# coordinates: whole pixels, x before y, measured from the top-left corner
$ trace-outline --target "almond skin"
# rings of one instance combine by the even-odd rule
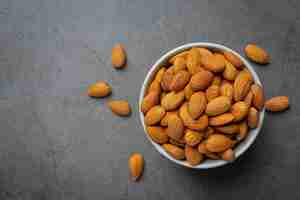
[[[233,95],[234,91],[232,84],[228,83],[225,83],[221,85],[220,90],[220,95],[222,96],[226,96],[231,100],[233,99]]]
[[[209,118],[209,125],[214,126],[221,126],[229,123],[233,121],[234,120],[234,116],[230,113],[227,113],[217,116]]]
[[[113,67],[117,69],[121,69],[125,67],[126,61],[126,53],[124,48],[122,44],[119,43],[115,45],[112,49],[111,59]]]
[[[244,100],[245,104],[246,102],[248,106],[251,106],[252,104],[253,98],[253,94],[251,90],[250,90],[246,96]]]
[[[226,96],[221,96],[214,99],[207,104],[206,111],[205,111],[208,116],[214,116],[222,114],[226,112],[230,109],[231,105],[231,100]]]
[[[176,73],[182,70],[185,70],[187,68],[186,65],[186,61],[183,57],[179,57],[175,59],[174,64],[175,68],[174,66],[174,73]]]
[[[163,91],[167,92],[171,90],[171,87],[170,86],[174,76],[174,66],[170,67],[166,70],[162,76],[161,85],[161,89],[162,87]]]
[[[161,83],[163,76],[167,69],[165,67],[161,67],[163,68],[160,68],[158,72],[156,74],[154,80],[156,82]]]
[[[189,83],[185,88],[184,91],[186,101],[187,100],[189,100],[191,96],[195,93],[191,87]]]
[[[239,132],[237,138],[238,141],[242,141],[243,140],[247,137],[248,133],[248,125],[246,121],[243,121],[243,122],[239,124]]]
[[[243,71],[239,73],[236,78],[233,86],[234,88],[234,97],[235,101],[240,101],[244,99],[248,93],[250,89],[251,85],[253,81],[251,74],[250,75],[247,71]]]
[[[147,132],[151,139],[155,142],[159,144],[164,144],[168,142],[169,138],[165,131],[166,130],[161,127],[157,126],[148,126],[147,128]]]
[[[109,84],[107,82],[103,81],[98,81],[97,83],[90,85],[87,92],[88,96],[98,98],[102,98],[107,96],[111,94],[111,88]]]
[[[142,155],[138,153],[133,153],[130,157],[128,161],[129,171],[130,171],[131,179],[134,181],[138,181],[141,176],[143,172],[144,166],[144,160]]]
[[[216,54],[209,56],[204,56],[201,60],[204,67],[204,68],[208,70],[216,73],[218,72],[222,72],[224,70],[225,66],[225,61],[224,57],[218,56],[220,55]]]
[[[209,152],[206,147],[206,142],[207,140],[203,141],[198,145],[198,151],[203,154],[205,154]]]
[[[289,105],[289,98],[286,96],[276,96],[278,97],[274,97],[270,99],[265,102],[265,106],[268,111],[275,112],[280,112],[285,110],[288,109]]]
[[[156,124],[161,121],[161,119],[165,116],[166,112],[164,108],[160,106],[155,106],[151,108],[147,113],[145,117],[145,124],[149,126],[152,125]]]
[[[187,145],[185,147],[185,156],[188,163],[193,166],[200,164],[204,159],[204,157],[197,149]]]
[[[200,53],[197,49],[193,48],[189,51],[189,52],[187,56],[187,63],[186,61],[187,68],[189,72],[189,73],[193,75],[202,70],[201,67],[201,57]]]
[[[196,119],[202,115],[202,114],[205,110],[207,103],[207,101],[204,93],[202,92],[197,92],[192,95],[189,102],[188,103],[188,110],[190,114],[190,116],[194,119]]]
[[[171,138],[175,140],[179,140],[183,137],[184,133],[184,125],[181,119],[176,115],[171,115],[168,119],[168,126],[166,130],[167,135]]]
[[[220,94],[220,87],[216,85],[212,85],[206,89],[206,97],[208,101],[209,102],[214,99],[218,97]]]
[[[190,76],[189,72],[185,71],[186,70],[182,70],[180,71],[174,75],[174,76],[170,84],[170,89],[173,91],[177,92],[181,90],[183,90],[190,80]]]
[[[198,132],[191,130],[187,129],[185,132],[184,139],[187,145],[194,146],[195,146],[200,143],[203,138],[203,132],[202,134]]]
[[[160,123],[161,126],[167,126],[168,124],[168,118],[172,115],[177,115],[178,114],[177,111],[169,111],[171,112],[167,112],[166,114],[162,119]]]
[[[235,134],[239,132],[239,126],[236,124],[232,124],[228,125],[214,128],[216,129],[216,130],[226,134]]]
[[[250,60],[259,64],[268,64],[270,61],[270,57],[268,53],[263,49],[254,44],[248,44],[245,48],[244,50],[246,55]]]
[[[213,152],[223,152],[230,148],[231,148],[234,143],[231,139],[221,134],[213,134],[207,139],[206,143],[206,147],[208,151]]]
[[[249,127],[252,128],[256,128],[258,124],[259,118],[259,114],[257,110],[253,107],[252,106],[249,110],[247,122]]]
[[[252,100],[253,105],[256,109],[260,111],[260,109],[261,111],[264,105],[264,94],[263,90],[261,86],[257,84],[253,84],[251,87],[251,90],[253,94],[253,102]]]
[[[190,84],[191,88],[195,91],[203,90],[207,88],[211,83],[213,79],[213,74],[211,72],[204,70],[202,71],[197,73],[191,77]]]
[[[213,53],[209,50],[205,48],[200,47],[196,47],[198,48],[194,48],[197,49],[199,51],[201,58],[207,56],[213,55]]]
[[[173,92],[168,93],[167,95],[162,98],[161,104],[163,108],[165,108],[166,111],[170,111],[175,109],[177,108],[183,103],[184,99],[184,91],[181,91],[177,93]]]
[[[247,116],[249,109],[249,105],[246,103],[242,101],[235,103],[231,108],[231,113],[232,113],[234,117],[234,121],[237,122],[242,120]]]
[[[141,105],[141,111],[145,114],[154,106],[158,104],[159,102],[160,97],[158,93],[154,91],[150,92],[144,97],[144,98]]]
[[[171,144],[163,144],[162,146],[167,153],[175,159],[179,160],[183,160],[185,157],[185,151],[179,147],[176,146]]]
[[[158,93],[159,96],[161,93],[161,86],[159,82],[157,81],[153,81],[150,85],[148,89],[148,93],[149,93],[153,91]]]
[[[221,156],[223,160],[229,161],[233,161],[235,158],[235,154],[233,150],[232,149],[228,149],[222,153]]]
[[[231,81],[235,80],[236,76],[238,75],[238,71],[234,66],[234,65],[229,62],[230,61],[225,60],[225,70],[223,72],[223,77],[228,80]]]
[[[243,69],[244,67],[243,62],[234,54],[230,52],[226,51],[225,53],[224,51],[224,55],[226,59],[236,67],[239,69]]]
[[[189,112],[188,111],[188,107],[187,103],[185,103],[180,107],[179,114],[179,115],[183,122],[185,126],[192,130],[201,131],[205,130],[208,126],[208,119],[207,115],[203,115],[196,120],[195,120],[191,117]]]
[[[124,100],[112,100],[108,102],[108,106],[114,114],[121,116],[126,116],[130,115],[131,111],[131,108],[128,102]]]
[[[184,51],[176,55],[169,59],[169,63],[174,64],[176,59],[180,57],[186,60],[187,58],[187,56],[189,52],[188,50],[186,51]]]

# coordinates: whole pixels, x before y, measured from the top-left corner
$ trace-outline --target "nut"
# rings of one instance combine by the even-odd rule
[[[231,103],[230,99],[226,96],[221,96],[214,99],[207,104],[206,111],[205,111],[208,116],[214,116],[222,114],[226,112],[230,109],[231,105]]]
[[[204,70],[195,74],[191,77],[190,84],[191,88],[195,91],[203,90],[207,88],[211,83],[213,79],[213,74],[211,72]]]
[[[113,67],[117,69],[121,69],[125,67],[126,61],[126,53],[124,48],[122,44],[119,43],[115,45],[112,49],[111,60]]]
[[[157,126],[148,126],[147,128],[147,132],[151,139],[155,142],[159,144],[164,144],[168,142],[169,138],[165,131],[166,130],[161,127]]]
[[[154,125],[160,122],[163,117],[165,116],[166,112],[164,108],[160,106],[155,106],[151,108],[147,113],[145,117],[145,124],[148,125]]]
[[[183,160],[185,157],[185,151],[179,147],[176,146],[171,144],[163,144],[162,146],[167,153],[175,159],[179,160]]]
[[[108,96],[111,92],[111,88],[109,84],[107,82],[103,81],[98,81],[97,83],[90,85],[87,92],[88,96],[93,97],[100,98]]]
[[[268,64],[270,61],[270,57],[268,53],[263,49],[254,44],[248,44],[245,48],[245,53],[246,55],[250,60],[259,64]]]
[[[144,160],[142,155],[138,153],[133,153],[130,157],[128,163],[130,173],[132,181],[138,181],[138,180],[141,176],[143,172],[144,164]]]
[[[130,106],[128,102],[124,100],[112,100],[108,102],[108,106],[114,114],[121,116],[126,116],[130,115],[131,111],[131,110]]]
[[[197,92],[192,95],[189,102],[188,103],[188,108],[190,115],[193,119],[196,119],[202,115],[202,114],[205,110],[207,103],[207,101],[204,93],[202,92]]]
[[[265,106],[268,111],[275,112],[280,112],[286,110],[289,106],[289,98],[286,96],[276,96],[278,97],[274,97],[270,99],[265,102]]]

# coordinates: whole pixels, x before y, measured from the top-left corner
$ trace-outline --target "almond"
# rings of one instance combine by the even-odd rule
[[[209,50],[205,48],[200,47],[196,47],[198,48],[194,48],[197,49],[199,52],[201,57],[203,57],[213,55],[213,53]]]
[[[236,103],[232,106],[231,111],[232,115],[233,113],[234,119],[235,122],[243,120],[247,115],[249,110],[249,105],[246,103],[242,101]]]
[[[226,96],[219,96],[208,103],[206,109],[206,114],[209,116],[214,116],[222,114],[226,112],[230,109],[231,105],[231,100]]]
[[[179,141],[177,140],[175,140],[171,138],[169,140],[170,143],[176,146],[181,147],[185,147],[185,143],[184,139],[180,139]]]
[[[186,101],[187,100],[191,99],[190,98],[194,93],[193,89],[191,87],[189,83],[185,88],[184,91]]]
[[[221,85],[220,90],[220,95],[223,96],[227,96],[230,100],[230,102],[233,98],[233,94],[234,92],[232,84],[228,83],[225,83]]]
[[[168,119],[168,126],[166,130],[167,135],[171,138],[175,140],[179,140],[183,137],[184,133],[184,125],[181,119],[176,115],[170,115],[170,117]]]
[[[130,173],[132,181],[138,181],[138,180],[141,176],[143,172],[144,164],[144,160],[142,155],[138,153],[133,153],[130,157],[128,163]]]
[[[204,159],[203,155],[196,149],[187,145],[185,147],[185,156],[187,160],[188,163],[193,166],[200,164]]]
[[[253,84],[251,87],[251,90],[253,94],[253,105],[256,109],[261,110],[262,110],[262,109],[264,105],[264,94],[263,90],[261,86],[257,84]]]
[[[203,141],[198,145],[198,151],[203,154],[207,154],[209,152],[206,147],[206,142],[207,140]]]
[[[166,113],[165,109],[163,107],[159,106],[155,106],[153,107],[146,113],[145,118],[145,124],[148,125],[152,125],[156,124],[161,121],[161,120],[164,116]]]
[[[167,69],[164,67],[163,67],[159,69],[154,78],[154,81],[160,83],[161,83],[163,77],[165,72],[166,72]]]
[[[237,138],[238,141],[242,141],[243,140],[247,137],[248,133],[248,126],[246,121],[243,121],[243,122],[239,124],[239,132]]]
[[[189,52],[187,56],[187,63],[186,61],[187,68],[189,72],[189,73],[193,75],[202,70],[201,67],[201,57],[200,53],[197,49],[193,48],[189,51]]]
[[[206,138],[215,133],[215,132],[214,128],[213,128],[209,126],[210,127],[207,127],[206,131],[205,129],[205,134],[204,135]]]
[[[219,127],[216,127],[216,130],[226,134],[235,134],[239,132],[239,126],[236,124],[232,124],[228,125]]]
[[[190,80],[190,75],[187,71],[183,70],[180,71],[174,75],[174,76],[170,84],[170,89],[173,91],[177,92],[181,90],[183,90]]]
[[[213,74],[211,72],[204,70],[197,73],[191,77],[190,84],[191,88],[195,91],[202,90],[206,89],[211,83],[213,79]]]
[[[147,132],[151,139],[155,142],[159,144],[163,144],[167,143],[169,139],[168,136],[163,128],[158,126],[148,126],[147,128]]]
[[[117,69],[121,69],[125,67],[126,61],[126,54],[124,48],[122,44],[119,43],[115,45],[112,49],[111,59],[113,67]]]
[[[228,80],[231,81],[235,80],[236,76],[238,75],[238,71],[229,61],[225,60],[225,70],[223,72],[223,77]]]
[[[207,115],[203,115],[196,120],[193,119],[190,115],[188,111],[188,107],[187,103],[184,103],[181,107],[179,111],[180,118],[181,118],[184,124],[184,125],[193,130],[200,131],[205,130],[207,128],[208,124],[208,119]]]
[[[251,90],[250,90],[246,96],[244,100],[245,103],[249,106],[253,105],[252,104],[253,98],[253,94]]]
[[[172,115],[177,115],[177,111],[170,111],[172,112],[167,112],[166,114],[162,119],[160,123],[161,126],[167,126],[168,124],[168,118]]]
[[[259,64],[268,64],[270,61],[270,57],[268,53],[263,49],[254,44],[248,44],[245,48],[245,53],[246,55],[250,60]]]
[[[181,91],[177,93],[173,92],[171,92],[167,94],[162,99],[161,104],[163,108],[165,108],[166,111],[170,111],[175,109],[177,108],[183,103],[184,99],[184,91]]]
[[[163,144],[162,146],[167,153],[175,159],[179,160],[183,160],[185,158],[185,154],[184,150],[179,147],[176,146],[171,144]]]
[[[189,102],[188,103],[188,110],[190,114],[190,116],[194,119],[200,117],[205,110],[207,103],[207,101],[204,93],[202,92],[197,92],[192,95]]]
[[[209,118],[209,125],[214,126],[221,126],[229,123],[233,121],[234,120],[234,116],[230,113],[226,113],[215,117]]]
[[[201,133],[191,130],[187,129],[185,132],[184,139],[186,143],[187,144],[191,146],[194,146],[200,143],[203,138],[203,133]]]
[[[97,83],[90,85],[87,92],[88,96],[93,97],[100,98],[105,97],[111,94],[111,88],[109,84],[107,82],[103,81],[98,81]]]
[[[124,100],[112,100],[108,102],[108,106],[114,114],[121,116],[126,116],[130,115],[131,111],[131,110],[130,106],[128,102]]]
[[[224,55],[226,59],[236,67],[239,69],[243,69],[244,67],[243,62],[234,54],[230,52],[226,51],[225,53],[224,51]]]
[[[211,85],[211,86],[207,88],[206,93],[206,97],[209,102],[214,99],[218,97],[220,94],[220,87],[216,85]]]
[[[222,153],[221,156],[223,160],[229,161],[233,161],[235,158],[235,154],[233,150],[232,149],[228,149]]]
[[[257,110],[253,107],[252,106],[249,110],[247,122],[249,127],[252,128],[256,128],[258,124],[259,120],[259,114]]]
[[[268,111],[275,112],[280,112],[286,110],[289,106],[289,98],[286,96],[276,96],[278,97],[274,97],[270,99],[265,102],[265,106]]]
[[[158,104],[159,102],[160,97],[158,93],[154,91],[150,92],[144,97],[144,98],[141,105],[141,111],[145,114],[154,106]]]
[[[185,70],[187,68],[186,65],[186,61],[183,57],[179,57],[175,59],[174,64],[175,68],[174,66],[174,72],[176,73],[182,70]]]
[[[188,50],[186,51],[184,51],[174,56],[169,59],[169,63],[174,64],[176,59],[180,57],[186,60],[187,56],[189,52]]]
[[[214,85],[221,86],[221,82],[222,80],[220,76],[214,76],[212,83],[212,85]]]
[[[240,101],[244,99],[248,93],[250,89],[251,85],[253,81],[253,80],[250,74],[246,71],[241,71],[237,76],[234,83],[234,97],[235,101]]]
[[[167,92],[171,90],[170,86],[174,76],[174,66],[170,67],[166,70],[162,76],[161,84],[161,88],[165,91]]]
[[[223,57],[218,54],[215,54],[213,55],[201,57],[203,58],[201,60],[204,67],[204,68],[208,70],[216,73],[218,72],[222,72],[224,70],[225,66],[225,61],[224,57]]]
[[[149,93],[153,91],[158,93],[159,96],[161,93],[161,87],[159,82],[157,81],[153,81],[150,85],[148,89],[148,93]]]
[[[221,152],[225,151],[233,146],[234,142],[229,138],[221,134],[213,134],[207,139],[206,143],[206,147],[208,151],[213,152]]]

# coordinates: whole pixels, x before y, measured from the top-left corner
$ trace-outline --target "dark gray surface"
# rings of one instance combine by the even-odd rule
[[[196,199],[300,199],[299,183],[300,149],[300,109],[299,105],[300,65],[300,3],[296,0],[265,1],[257,0],[229,0],[223,1],[207,0],[70,0],[0,0],[0,128],[0,199],[48,200],[73,199]],[[267,115],[262,131],[254,145],[244,156],[233,164],[222,168],[205,171],[193,171],[176,166],[160,156],[146,139],[138,118],[137,104],[140,87],[149,67],[165,52],[181,44],[202,41],[217,42],[228,46],[242,53],[242,48],[249,42],[255,42],[268,50],[272,58],[272,64],[268,66],[258,66],[254,65],[264,85],[266,96],[279,95],[289,95],[293,107],[289,111],[276,115]],[[84,95],[87,85],[99,79],[108,80],[114,88],[112,98],[123,98],[129,100],[133,108],[133,115],[126,120],[112,115],[105,105],[106,100],[92,100]],[[146,165],[144,176],[139,183],[133,183],[128,180],[127,158],[135,150],[145,155]],[[114,71],[110,65],[110,51],[114,42],[121,42],[125,44],[128,55],[128,68],[123,71]]]

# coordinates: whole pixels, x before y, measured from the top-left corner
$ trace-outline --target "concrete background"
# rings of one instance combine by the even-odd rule
[[[300,72],[300,2],[296,0],[238,0],[229,0],[223,1],[209,0],[71,0],[1,0],[0,5],[0,191],[0,200],[20,199],[24,200],[97,199],[206,199],[299,199],[300,136],[300,107],[297,102],[299,98]],[[264,85],[266,96],[281,95],[289,95],[292,107],[289,111],[275,115],[267,114],[261,134],[255,143],[247,153],[233,164],[221,168],[205,171],[195,171],[176,166],[160,156],[146,139],[138,118],[137,104],[140,87],[148,69],[163,53],[181,44],[202,41],[209,41],[223,44],[240,52],[248,42],[254,42],[267,49],[272,58],[272,64],[265,66],[254,65]],[[113,87],[113,95],[109,98],[123,98],[129,100],[133,108],[133,115],[129,118],[119,118],[112,115],[105,105],[106,100],[94,100],[85,96],[86,87],[92,82],[105,78]],[[134,151],[140,152],[145,156],[146,166],[144,175],[139,183],[132,183],[128,178],[127,158]],[[112,45],[117,42],[124,42],[128,55],[128,68],[123,71],[114,71],[110,65],[110,53]]]

